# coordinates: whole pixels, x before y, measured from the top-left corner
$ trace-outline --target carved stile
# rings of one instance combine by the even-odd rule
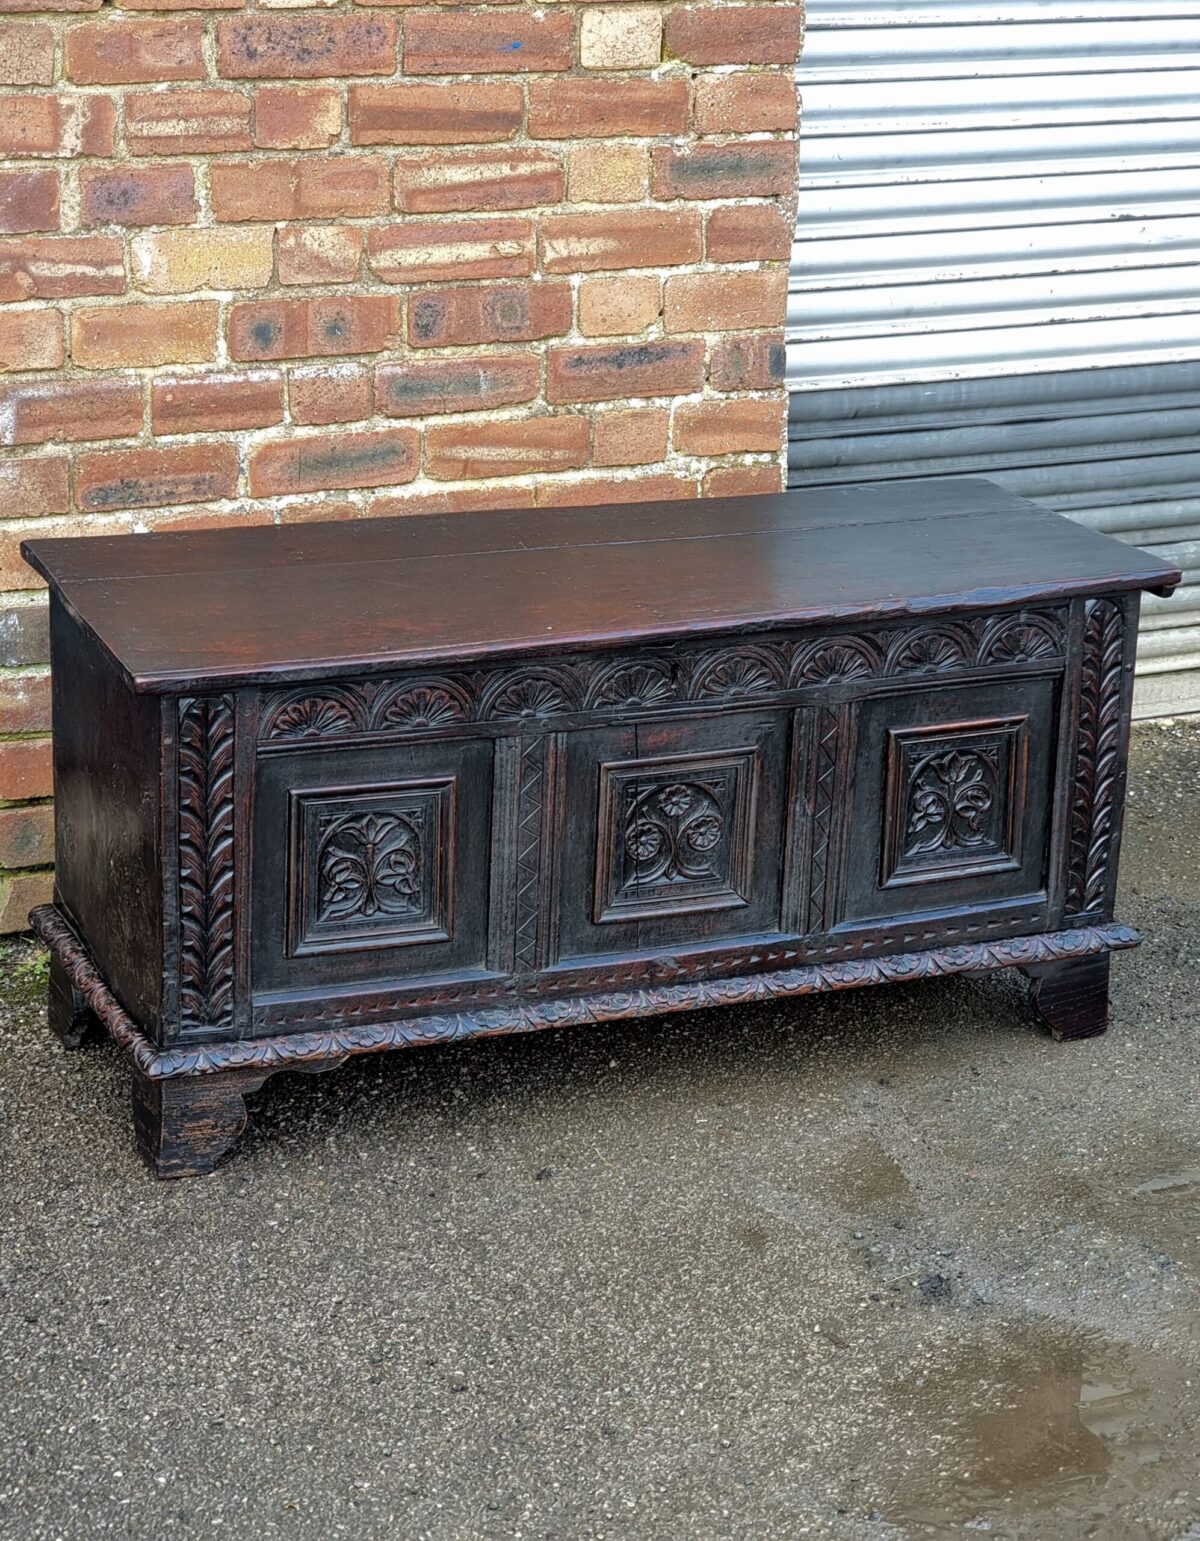
[[[187,1028],[221,1028],[232,1024],[234,1003],[234,702],[231,696],[181,698],[178,711],[179,905],[180,929],[180,1026]]]

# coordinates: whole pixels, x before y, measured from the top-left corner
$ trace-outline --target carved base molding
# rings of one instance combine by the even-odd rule
[[[889,956],[810,965],[741,976],[521,1002],[479,1009],[183,1048],[160,1049],[144,1035],[112,995],[75,930],[53,905],[42,905],[30,912],[30,926],[51,951],[77,992],[119,1045],[129,1051],[143,1077],[156,1081],[248,1070],[267,1072],[331,1067],[349,1056],[458,1040],[724,1006],[1013,967],[1032,969],[1139,945],[1140,935],[1127,925],[1112,923],[1001,940],[963,944]]]

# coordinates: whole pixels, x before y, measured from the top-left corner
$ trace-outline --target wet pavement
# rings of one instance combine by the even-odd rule
[[[253,1103],[254,1126],[223,1169],[207,1179],[155,1185],[129,1141],[126,1072],[111,1045],[63,1055],[43,1028],[43,961],[29,944],[9,944],[3,965],[4,1053],[0,1058],[0,1537],[59,1537],[738,1538],[968,1536],[1200,1539],[1200,726],[1137,729],[1120,910],[1148,939],[1114,961],[1114,1027],[1103,1039],[1057,1046],[1035,1028],[1019,976],[964,979],[380,1057],[323,1077],[276,1077]]]

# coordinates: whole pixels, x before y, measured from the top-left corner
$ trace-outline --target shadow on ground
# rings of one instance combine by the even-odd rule
[[[44,1029],[41,955],[11,944],[5,961],[0,1279],[0,1533],[7,1537],[567,1538],[1000,1536],[1200,1538],[1200,1080],[1195,1034],[1200,966],[1200,730],[1177,725],[1137,730],[1120,914],[1146,931],[1145,946],[1114,961],[1114,1027],[1106,1039],[1058,1047],[1037,1031],[1019,977],[958,980],[382,1057],[326,1077],[280,1076],[255,1100],[253,1131],[211,1178],[156,1186],[132,1152],[125,1067],[111,1045],[65,1056]]]

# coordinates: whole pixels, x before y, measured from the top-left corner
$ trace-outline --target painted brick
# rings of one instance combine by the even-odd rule
[[[740,64],[792,64],[799,54],[803,21],[803,6],[778,0],[768,5],[681,6],[667,12],[665,43],[668,56],[701,65]]]
[[[216,357],[219,306],[215,301],[194,301],[169,304],[150,303],[78,308],[71,317],[72,360],[78,367],[90,369],[122,368],[209,361]]]
[[[0,610],[0,665],[9,668],[26,667],[43,663],[50,657],[48,605],[44,603],[11,603]],[[26,567],[25,571],[32,581],[33,573]]]
[[[408,342],[415,347],[461,346],[482,343],[531,341],[566,334],[571,328],[573,301],[571,288],[567,281],[466,286],[418,293],[410,299],[408,316]]]
[[[395,71],[397,58],[397,23],[393,17],[361,14],[326,16],[308,14],[296,16],[249,16],[217,22],[217,72],[226,79],[323,79],[340,76],[387,75]]]
[[[125,288],[124,255],[122,243],[118,237],[88,235],[79,237],[36,236],[0,239],[0,301],[10,302],[35,299],[56,299],[121,294]]]
[[[62,316],[58,311],[41,309],[0,313],[0,371],[30,371],[59,368],[64,362],[65,354]],[[0,516],[8,512],[0,504]]]
[[[291,358],[320,357],[379,352],[394,345],[400,321],[398,301],[389,296],[332,296],[328,297],[269,300],[234,304],[229,316],[229,345],[231,356],[240,360],[263,361]]]
[[[0,26],[0,84],[16,86],[31,85],[52,85],[54,80],[55,37],[53,29],[45,23],[2,22]]]
[[[48,865],[53,860],[54,840],[53,806],[47,803],[7,808],[0,811],[0,867],[11,869]]]
[[[18,873],[0,881],[0,933],[22,932],[28,929],[28,914],[32,908],[50,902],[53,897],[53,874],[49,872]]]
[[[535,267],[534,228],[530,220],[498,217],[453,222],[410,220],[398,225],[373,229],[368,236],[368,262],[374,274],[385,282],[398,283],[531,275]]]
[[[327,157],[274,158],[263,161],[214,163],[211,169],[211,192],[214,215],[220,221],[326,219],[343,216],[367,217],[388,212],[390,200],[387,163],[379,156],[340,155]]]
[[[262,445],[253,452],[248,470],[251,495],[259,497],[339,489],[400,484],[413,480],[419,471],[419,434],[415,429],[399,428],[366,432],[297,438],[276,444]]]
[[[52,796],[53,790],[51,743],[49,737],[12,741],[0,744],[0,799],[17,800]]]
[[[193,292],[199,290],[241,290],[262,287],[272,282],[274,258],[271,229],[219,229],[203,228],[145,233],[133,238],[131,253],[134,281],[139,288],[158,294]]]
[[[666,332],[715,331],[744,329],[782,324],[786,310],[787,272],[781,271],[685,274],[667,278],[665,288],[664,323]]]
[[[282,422],[284,415],[284,382],[281,372],[206,373],[201,375],[153,380],[151,397],[151,425],[155,435],[229,431],[268,427]]]
[[[710,359],[710,381],[716,389],[725,391],[771,389],[781,386],[786,376],[786,354],[784,334],[780,331],[760,334],[725,338],[714,343]]]
[[[14,95],[0,95],[0,156],[13,158],[38,157],[110,156],[114,151],[116,118],[115,105],[110,96]]]
[[[691,499],[699,495],[696,480],[688,476],[665,473],[632,477],[596,477],[567,481],[556,478],[546,478],[538,483],[535,490],[535,502],[537,507],[585,507],[597,505]]]
[[[364,420],[373,414],[373,397],[371,376],[368,369],[359,365],[328,366],[292,368],[288,373],[288,393],[291,418],[298,424],[315,426]]]
[[[652,191],[657,198],[711,199],[715,198],[784,195],[791,193],[795,178],[797,149],[795,141],[768,140],[695,145],[682,148],[662,146],[655,149],[653,157]]]
[[[433,514],[532,508],[534,504],[533,487],[527,483],[506,483],[498,486],[467,485],[433,492],[422,492],[380,497],[373,500],[368,511],[371,517],[399,517],[416,514]]]
[[[614,70],[652,68],[661,62],[663,26],[661,9],[654,7],[604,7],[583,11],[580,26],[580,61],[584,68]]]
[[[546,400],[557,403],[618,400],[632,397],[681,395],[697,390],[704,379],[704,345],[699,341],[654,340],[616,345],[551,348],[548,352]]]
[[[686,130],[689,107],[688,84],[682,79],[593,79],[574,77],[568,80],[535,81],[530,84],[529,129],[531,136],[545,138],[577,138],[673,134]]]
[[[136,434],[141,430],[143,414],[141,385],[136,380],[114,380],[94,381],[75,379],[24,384],[0,391],[0,442],[12,445],[35,444],[57,441],[82,441],[118,438]]]
[[[479,150],[463,153],[396,158],[393,168],[394,205],[398,211],[409,213],[437,213],[516,209],[556,203],[562,199],[564,187],[562,167],[555,157],[539,149],[515,149],[505,150]]]
[[[704,76],[696,81],[693,89],[695,127],[701,133],[744,133],[760,131],[795,131],[798,122],[799,106],[796,84],[789,76],[772,72],[750,71],[740,74]]]
[[[675,411],[673,434],[675,448],[679,453],[703,456],[717,456],[732,453],[779,451],[784,431],[786,404],[775,399],[742,398],[681,404]]]
[[[632,274],[617,277],[584,279],[578,287],[578,328],[583,335],[591,337],[630,335],[643,332],[657,320],[662,308],[661,283],[657,276]]]
[[[583,203],[619,203],[640,202],[645,196],[649,185],[650,149],[643,145],[604,142],[580,144],[571,148],[569,154],[568,188],[571,201]]]
[[[203,502],[233,497],[237,491],[239,456],[233,444],[209,443],[96,452],[80,455],[77,465],[76,504],[84,513]]]
[[[134,155],[154,155],[207,154],[251,149],[251,99],[233,90],[212,89],[194,91],[182,90],[157,93],[129,93],[125,99],[125,128],[128,145]]]
[[[594,419],[592,461],[596,466],[609,467],[651,464],[665,460],[668,452],[669,412],[663,408],[639,408],[598,413]]]
[[[278,234],[278,260],[279,282],[284,285],[327,284],[351,282],[358,278],[362,259],[363,237],[360,227],[340,225],[299,225],[281,229]]]
[[[313,149],[329,147],[340,135],[343,117],[341,95],[335,88],[319,86],[307,87],[267,87],[257,91],[254,109],[254,142],[260,147],[278,149]]]
[[[410,364],[380,366],[376,372],[376,409],[385,416],[402,418],[487,409],[528,402],[538,395],[541,362],[532,355],[489,355],[476,359],[447,358]]]
[[[520,129],[524,114],[524,97],[520,86],[512,82],[455,84],[448,82],[428,85],[414,83],[351,86],[349,94],[350,138],[355,145],[423,145],[481,143],[511,139]]]
[[[516,10],[415,13],[404,22],[403,68],[410,75],[554,71],[569,70],[573,62],[574,18],[570,11],[552,10],[538,14]]]
[[[57,171],[40,169],[0,171],[0,234],[15,234],[56,230],[60,223],[59,200],[59,180]]]
[[[755,464],[713,468],[705,474],[703,481],[703,496],[724,497],[766,495],[784,490],[784,479],[782,467],[776,463],[755,463]]]
[[[8,456],[0,458],[0,504],[5,518],[37,518],[66,513],[69,507],[69,462],[65,454],[23,458]]]
[[[779,206],[774,204],[736,204],[711,210],[706,220],[705,247],[707,258],[712,262],[787,261],[790,256],[793,234],[793,223]]]
[[[546,216],[541,223],[542,266],[547,273],[583,272],[643,267],[675,266],[698,261],[702,251],[701,221],[697,211],[647,209]]]
[[[428,474],[438,480],[466,480],[578,469],[587,464],[591,425],[585,415],[564,416],[465,422],[430,426],[426,434],[426,461]]]
[[[50,678],[48,674],[5,676],[0,682],[0,734],[49,733],[51,728],[51,705]],[[0,866],[21,865],[5,861],[0,855]]]
[[[65,71],[68,78],[80,84],[91,85],[203,80],[206,72],[202,49],[204,24],[194,17],[168,20],[96,21],[75,26],[66,36]]]
[[[107,225],[138,226],[187,224],[197,217],[198,210],[192,166],[183,163],[145,166],[82,167],[80,171],[80,202],[81,222],[84,226]]]

